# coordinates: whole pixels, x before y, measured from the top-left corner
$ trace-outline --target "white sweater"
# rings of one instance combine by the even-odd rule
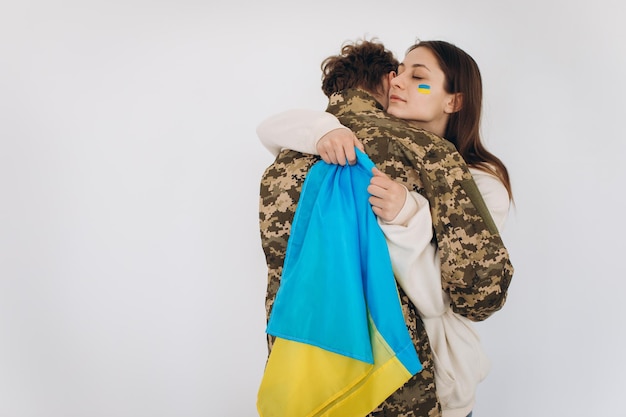
[[[482,348],[479,336],[470,320],[451,311],[449,296],[441,288],[440,263],[436,246],[431,243],[433,235],[432,222],[428,201],[418,193],[408,191],[404,206],[396,218],[389,222],[378,220],[386,237],[396,280],[417,308],[425,326],[433,352],[437,393],[443,410],[443,417],[466,417],[474,406],[476,389],[479,382],[483,380],[489,371],[489,362]],[[323,112],[297,109],[290,110],[268,118],[258,126],[257,133],[263,145],[275,155],[283,148],[289,148],[300,152],[316,154],[316,143],[325,133],[337,128],[344,128],[333,115]],[[497,177],[480,170],[469,168],[497,227],[501,231],[507,218],[510,204],[507,190]]]
[[[407,197],[404,207],[395,219],[390,222],[379,221],[387,240],[394,273],[399,284],[417,308],[425,326],[433,352],[436,389],[442,408],[444,417],[466,417],[473,408],[477,384],[486,377],[489,370],[489,362],[482,348],[479,336],[470,320],[453,312],[448,295],[441,288],[440,264],[436,247],[431,242],[433,232],[428,201],[416,192],[407,192]],[[509,199],[506,189],[495,176],[476,169],[469,168],[497,226],[501,231],[508,214]]]

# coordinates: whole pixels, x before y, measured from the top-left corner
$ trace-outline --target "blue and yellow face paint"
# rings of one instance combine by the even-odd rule
[[[431,93],[430,88],[431,88],[430,85],[424,84],[419,84],[418,87],[418,92],[422,94],[429,94]]]

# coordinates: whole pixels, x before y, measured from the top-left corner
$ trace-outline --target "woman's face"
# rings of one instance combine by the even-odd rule
[[[444,88],[445,76],[434,54],[427,47],[418,47],[408,53],[399,67],[397,76],[392,79],[390,87],[388,113],[402,119],[412,121],[414,125],[442,136],[445,130],[449,116],[454,108],[454,95],[446,92]]]

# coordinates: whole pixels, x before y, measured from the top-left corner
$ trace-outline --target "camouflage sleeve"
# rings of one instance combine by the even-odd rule
[[[434,228],[441,261],[442,285],[451,298],[453,311],[475,321],[482,321],[503,307],[506,300],[507,291],[513,275],[513,268],[507,251],[486,205],[465,163],[457,152],[445,143],[435,141],[423,158],[421,175],[424,185],[425,195],[430,201]]]
[[[427,198],[430,204],[435,238],[440,253],[442,288],[450,295],[453,311],[475,321],[484,320],[504,306],[513,271],[508,252],[503,243],[465,162],[452,143],[426,131],[412,128],[406,122],[391,118],[380,112],[370,116],[363,111],[350,114],[348,108],[366,108],[364,103],[352,97],[344,102],[336,101],[328,108],[334,110],[342,124],[350,128],[363,143],[367,153],[382,171],[391,177],[404,183],[408,189],[418,192]]]
[[[380,129],[383,133],[394,134],[392,141],[363,140],[367,152],[381,170],[391,177],[403,183],[410,190],[418,192],[428,199],[430,205],[435,239],[440,254],[442,288],[450,295],[453,311],[475,321],[484,320],[504,306],[513,271],[508,254],[492,218],[465,162],[450,142],[422,132],[418,136],[402,135],[388,129]],[[379,132],[371,128],[360,130],[357,123],[350,126],[358,137],[376,136]]]

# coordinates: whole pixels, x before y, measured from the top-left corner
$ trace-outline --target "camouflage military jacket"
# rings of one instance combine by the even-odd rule
[[[313,164],[319,161],[319,157],[284,149],[262,175],[260,189],[260,230],[262,246],[265,254],[268,271],[268,280],[266,298],[266,313],[268,319],[279,287],[290,231],[300,194],[306,175]],[[424,370],[415,375],[401,388],[394,393],[375,410],[368,417],[398,417],[402,416],[421,417],[441,417],[441,409],[436,393],[432,352],[424,326],[417,310],[403,291],[399,288],[400,296],[404,318]],[[271,351],[273,340],[272,336],[268,334],[268,350]]]

